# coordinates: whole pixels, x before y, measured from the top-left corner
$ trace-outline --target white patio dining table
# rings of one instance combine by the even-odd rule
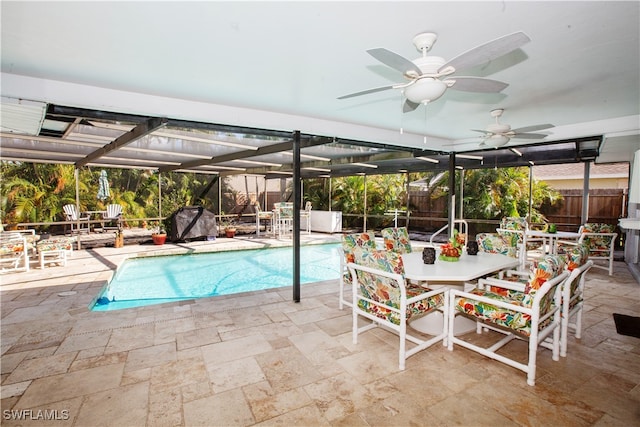
[[[463,254],[458,262],[450,262],[437,259],[434,264],[423,264],[422,253],[418,251],[402,255],[406,279],[423,282],[430,288],[437,288],[442,286],[466,288],[471,288],[476,285],[471,282],[477,279],[503,270],[517,268],[520,260],[505,255],[480,252],[476,255]],[[443,326],[443,313],[437,311],[409,322],[412,328],[430,335],[437,335]],[[468,332],[475,329],[475,322],[470,321],[456,321],[455,334]]]

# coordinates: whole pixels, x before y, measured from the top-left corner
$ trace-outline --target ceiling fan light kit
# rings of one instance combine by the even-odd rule
[[[404,96],[410,101],[417,104],[426,104],[429,102],[435,101],[443,95],[447,88],[447,84],[446,84],[440,80],[432,78],[423,78],[418,80],[413,84],[404,89]]]
[[[486,134],[480,144],[481,147],[485,146],[495,148],[501,147],[509,143],[511,138],[534,139],[543,139],[548,135],[544,134],[528,133],[530,131],[547,129],[555,126],[551,124],[544,124],[524,127],[515,129],[511,129],[511,125],[500,123],[499,119],[504,112],[503,108],[491,110],[490,115],[495,119],[495,123],[488,124],[485,130],[474,130],[474,131]]]
[[[493,134],[484,140],[484,145],[494,148],[498,148],[503,146],[507,144],[510,140],[510,138],[504,135],[498,134]]]
[[[369,54],[382,63],[402,73],[409,82],[366,90],[339,97],[338,99],[345,99],[391,89],[402,89],[407,100],[402,111],[407,112],[415,110],[420,104],[426,104],[434,101],[442,96],[448,88],[464,91],[484,93],[499,92],[509,85],[505,83],[479,77],[459,76],[447,77],[461,70],[485,63],[511,52],[531,40],[524,32],[518,32],[504,36],[471,49],[448,61],[438,56],[427,56],[437,39],[437,34],[430,32],[425,32],[417,35],[412,39],[417,50],[421,52],[422,56],[412,61],[384,48],[377,48],[366,50]]]

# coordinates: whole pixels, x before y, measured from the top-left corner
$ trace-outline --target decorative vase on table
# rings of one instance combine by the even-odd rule
[[[461,234],[455,229],[453,235],[446,244],[442,245],[440,254],[439,259],[443,261],[454,262],[459,260],[462,253],[462,249],[465,240],[465,236]]]
[[[426,247],[423,249],[422,256],[424,264],[434,264],[435,262],[436,255],[435,248],[431,247]]]
[[[478,243],[475,241],[469,241],[467,244],[467,254],[470,255],[477,255],[477,254],[479,250]]]

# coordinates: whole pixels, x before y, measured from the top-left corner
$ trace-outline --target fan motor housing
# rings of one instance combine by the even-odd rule
[[[494,134],[501,134],[509,132],[511,128],[510,125],[506,124],[497,123],[493,123],[488,125],[486,130],[491,133]]]
[[[420,69],[423,74],[433,75],[437,74],[439,69],[445,64],[445,60],[443,58],[435,56],[426,56],[422,57],[419,57],[412,62]]]

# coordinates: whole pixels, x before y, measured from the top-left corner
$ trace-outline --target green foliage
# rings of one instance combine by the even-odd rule
[[[101,168],[84,168],[78,171],[78,197],[81,211],[93,211],[104,210],[107,204],[116,203],[123,206],[123,216],[128,220],[139,218],[151,218],[168,216],[180,207],[190,205],[200,205],[217,213],[217,186],[210,186],[212,180],[217,179],[215,175],[207,175],[171,172],[162,174],[162,212],[158,212],[158,174],[148,170],[124,169],[107,169],[111,195],[109,199],[103,201],[96,199]],[[50,222],[64,220],[62,205],[76,203],[75,173],[73,165],[53,165],[2,161],[0,165],[2,180],[0,204],[1,223],[41,222]],[[223,196],[223,203],[229,203]]]
[[[482,169],[465,171],[464,180],[464,217],[471,219],[499,219],[505,216],[518,217],[526,217],[529,212],[529,170],[526,166],[516,168]],[[546,183],[534,181],[532,187],[532,222],[543,222],[542,207],[551,208],[561,200],[561,196],[559,192],[549,187]]]
[[[185,173],[164,173],[160,176],[152,171],[131,169],[108,169],[111,197],[103,202],[96,198],[101,168],[84,168],[79,171],[78,195],[81,210],[104,210],[107,204],[116,203],[122,205],[125,219],[167,217],[182,206],[199,205],[213,211],[233,212],[242,198],[240,192],[229,189],[226,180],[221,181],[222,206],[218,207],[216,176]],[[35,222],[51,222],[63,219],[62,205],[76,203],[74,165],[55,165],[14,162],[1,162],[2,190],[0,201],[0,214],[3,223]],[[467,170],[464,176],[464,217],[471,219],[498,219],[504,216],[528,216],[529,168],[518,168]],[[329,210],[329,189],[332,194],[331,209],[345,212],[344,222],[346,227],[361,226],[365,203],[365,176],[352,176],[330,179],[320,179],[304,180],[304,200],[312,202],[314,209]],[[366,175],[366,206],[369,228],[388,226],[392,218],[384,216],[384,212],[395,209],[406,210],[406,174]],[[544,219],[543,212],[550,212],[561,199],[560,194],[545,183],[534,182],[532,220],[539,223]],[[432,200],[448,196],[448,173],[437,172],[411,173],[408,178],[412,181],[424,178],[433,185],[425,190]],[[158,180],[161,176],[162,212],[158,212]],[[459,187],[460,172],[456,178]]]

